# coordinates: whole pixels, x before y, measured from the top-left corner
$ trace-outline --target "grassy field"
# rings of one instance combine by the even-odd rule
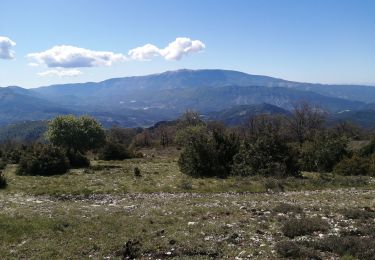
[[[15,165],[9,165],[5,171],[9,186],[4,190],[0,190],[0,259],[118,259],[125,258],[158,259],[170,258],[195,259],[269,259],[282,257],[291,258],[327,258],[334,257],[373,259],[375,222],[375,185],[373,179],[361,177],[337,177],[326,174],[304,173],[304,178],[281,180],[263,178],[191,179],[179,172],[177,164],[177,151],[169,150],[164,151],[148,150],[144,158],[112,162],[94,161],[89,169],[75,169],[65,175],[48,177],[15,176]],[[134,167],[140,168],[141,176],[134,176]]]

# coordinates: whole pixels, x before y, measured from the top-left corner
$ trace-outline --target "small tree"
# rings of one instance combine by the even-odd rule
[[[17,174],[22,175],[39,175],[48,176],[56,174],[62,174],[68,171],[69,167],[69,161],[64,152],[60,148],[54,147],[50,145],[37,144],[30,147],[23,153],[19,162],[17,170]]]
[[[179,142],[184,148],[184,149],[180,156],[178,163],[181,171],[186,174],[195,177],[227,177],[230,173],[234,155],[238,153],[239,145],[238,137],[232,133],[220,131],[208,131],[206,127],[200,126],[188,127],[184,132],[180,132]]]
[[[366,146],[361,149],[361,151],[360,151],[362,156],[369,156],[375,153],[375,137],[373,137],[370,142],[370,143],[366,145]]]
[[[197,112],[189,110],[187,110],[177,121],[177,127],[179,130],[183,129],[187,127],[197,126],[201,126],[205,125],[204,121],[202,120]]]
[[[133,157],[133,154],[123,145],[118,143],[108,142],[104,145],[104,147],[100,149],[99,154],[99,159],[104,160],[121,160],[128,159]]]
[[[346,176],[351,175],[359,176],[360,175],[374,175],[374,168],[371,159],[358,156],[359,155],[353,155],[353,156],[349,158],[345,158],[336,165],[333,170],[335,174],[344,175]]]
[[[348,140],[344,137],[339,137],[333,136],[326,134],[322,134],[316,136],[310,141],[303,143],[301,149],[300,158],[300,162],[302,169],[307,171],[328,172],[332,171],[333,167],[341,160],[346,156],[350,154],[347,148]]]
[[[275,176],[281,177],[294,176],[299,176],[299,169],[297,161],[297,157],[293,149],[280,137],[271,133],[260,135],[254,143],[250,140],[245,140],[238,154],[234,158],[234,163],[232,173],[235,175],[247,176],[252,175]]]
[[[127,148],[131,145],[133,139],[137,134],[137,129],[131,128],[111,127],[107,132],[107,138],[109,142],[115,143],[119,143],[123,145]]]
[[[307,140],[311,139],[318,131],[322,129],[325,121],[325,113],[320,108],[312,106],[306,102],[300,102],[294,106],[292,111],[292,115],[288,117],[288,128],[291,135],[293,139],[297,141],[300,145]]]
[[[97,148],[101,146],[105,143],[105,133],[101,125],[94,119],[90,117],[86,116],[76,117],[72,115],[67,115],[65,116],[59,116],[54,119],[50,122],[48,126],[47,137],[50,142],[54,145],[65,148],[65,149],[74,151],[74,153],[80,152],[83,153],[91,149]]]

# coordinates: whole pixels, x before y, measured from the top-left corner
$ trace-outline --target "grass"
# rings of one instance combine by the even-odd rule
[[[66,175],[46,177],[20,176],[14,175],[16,165],[9,165],[4,171],[8,184],[7,188],[0,191],[0,259],[119,259],[134,256],[145,259],[175,258],[180,259],[218,259],[223,258],[264,259],[293,256],[300,257],[319,256],[323,258],[337,257],[342,255],[363,256],[355,250],[365,247],[369,242],[360,237],[370,236],[374,229],[373,216],[375,191],[371,179],[352,179],[304,172],[305,178],[299,179],[292,178],[284,180],[266,179],[258,177],[246,178],[233,177],[226,179],[192,179],[182,174],[178,169],[176,151],[143,151],[148,154],[145,158],[110,162],[94,161],[89,169],[73,169]],[[324,237],[320,238],[318,232],[305,232],[303,237],[309,244],[301,244],[298,237],[289,240],[282,232],[284,224],[299,217],[330,223],[323,232]],[[331,249],[335,243],[352,245],[350,251]],[[339,235],[356,237],[349,240],[328,239]],[[135,176],[134,170],[138,166],[141,176]],[[352,182],[357,188],[348,188]]]
[[[57,196],[68,194],[79,195],[102,194],[117,194],[141,192],[151,193],[156,192],[195,192],[199,193],[222,192],[247,192],[284,191],[312,190],[321,189],[351,187],[374,188],[375,184],[370,177],[350,176],[331,176],[315,173],[304,173],[304,178],[291,178],[283,179],[265,178],[257,176],[251,177],[230,177],[226,179],[214,178],[191,178],[181,173],[177,164],[177,151],[173,150],[160,152],[153,150],[148,150],[145,158],[106,162],[107,161],[92,161],[91,167],[87,169],[71,169],[68,174],[45,177],[39,176],[19,176],[15,174],[16,165],[10,165],[3,171],[8,184],[7,193],[23,193],[37,195],[53,195]],[[139,168],[139,176],[133,172]]]
[[[104,195],[61,197],[0,194],[1,201],[0,226],[0,250],[2,259],[26,258],[31,259],[85,259],[90,258],[99,259],[108,258],[119,259],[128,241],[139,241],[139,254],[145,258],[164,258],[168,256],[185,259],[234,258],[241,255],[245,258],[254,258],[261,259],[279,257],[274,249],[278,241],[286,239],[281,232],[284,222],[280,222],[277,215],[272,214],[270,209],[287,202],[296,207],[301,207],[306,215],[322,218],[329,216],[329,222],[333,223],[325,233],[333,233],[335,224],[342,230],[359,227],[341,214],[343,208],[362,208],[366,206],[374,207],[374,191],[340,190],[332,191],[279,193],[271,194],[267,193],[249,194],[226,193],[208,194],[185,193],[175,194],[171,193],[112,195]],[[319,239],[318,234],[306,234],[313,239]]]

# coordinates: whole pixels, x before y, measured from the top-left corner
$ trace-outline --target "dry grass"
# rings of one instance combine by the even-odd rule
[[[133,256],[145,259],[176,258],[181,259],[214,259],[223,258],[262,259],[277,258],[281,256],[276,250],[278,243],[287,239],[282,232],[284,223],[297,217],[320,219],[329,225],[324,232],[309,232],[292,240],[293,244],[284,243],[302,257],[317,255],[322,258],[337,257],[343,254],[357,255],[356,250],[368,242],[359,238],[370,234],[365,232],[375,228],[369,213],[362,218],[361,212],[371,212],[375,207],[375,190],[370,178],[365,183],[357,181],[358,188],[345,188],[352,180],[347,179],[323,178],[315,174],[310,174],[304,179],[288,179],[276,183],[274,187],[282,187],[287,192],[265,191],[275,180],[265,180],[261,177],[218,179],[192,179],[181,174],[177,167],[175,151],[147,151],[150,155],[141,159],[110,162],[97,161],[87,170],[72,170],[68,175],[46,177],[18,176],[14,175],[15,166],[10,166],[4,171],[9,184],[5,190],[0,190],[0,259],[116,259]],[[320,242],[335,243],[327,238],[341,234],[355,236],[351,251],[333,250],[328,246],[323,250]],[[140,168],[141,176],[134,176],[134,167]],[[300,244],[298,238],[304,238],[310,244]],[[321,190],[311,191],[314,187]],[[341,245],[348,240],[340,241]],[[296,245],[303,249],[296,249]]]

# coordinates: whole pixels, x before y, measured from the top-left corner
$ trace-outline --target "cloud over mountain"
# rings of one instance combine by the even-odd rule
[[[205,44],[198,40],[192,40],[189,38],[183,37],[179,37],[174,41],[170,43],[167,47],[161,49],[156,46],[151,44],[147,44],[143,46],[135,48],[129,51],[128,54],[131,59],[138,60],[149,60],[156,56],[160,56],[167,60],[179,60],[185,55],[196,53],[205,49]]]
[[[126,58],[123,54],[115,53],[108,51],[95,51],[78,47],[66,45],[62,45],[58,46],[55,46],[48,50],[42,52],[36,53],[31,53],[26,56],[32,59],[40,65],[45,65],[48,67],[70,68],[87,67],[107,66],[111,66],[114,62],[118,62],[126,60]]]
[[[15,55],[15,53],[12,49],[16,44],[16,43],[7,37],[3,36],[0,36],[0,59],[14,59]]]
[[[26,56],[32,61],[28,65],[33,67],[44,66],[51,68],[57,68],[38,73],[39,76],[56,76],[60,77],[75,76],[82,74],[83,73],[75,68],[89,67],[110,66],[114,63],[130,60],[137,60],[139,61],[150,60],[155,57],[162,57],[166,60],[180,60],[183,56],[199,52],[205,49],[205,44],[198,40],[191,40],[190,38],[180,37],[169,43],[165,48],[159,48],[152,44],[148,44],[130,50],[127,55],[120,53],[116,53],[109,51],[96,51],[69,45],[58,45],[42,52],[30,53]],[[9,57],[12,53],[10,51]]]

